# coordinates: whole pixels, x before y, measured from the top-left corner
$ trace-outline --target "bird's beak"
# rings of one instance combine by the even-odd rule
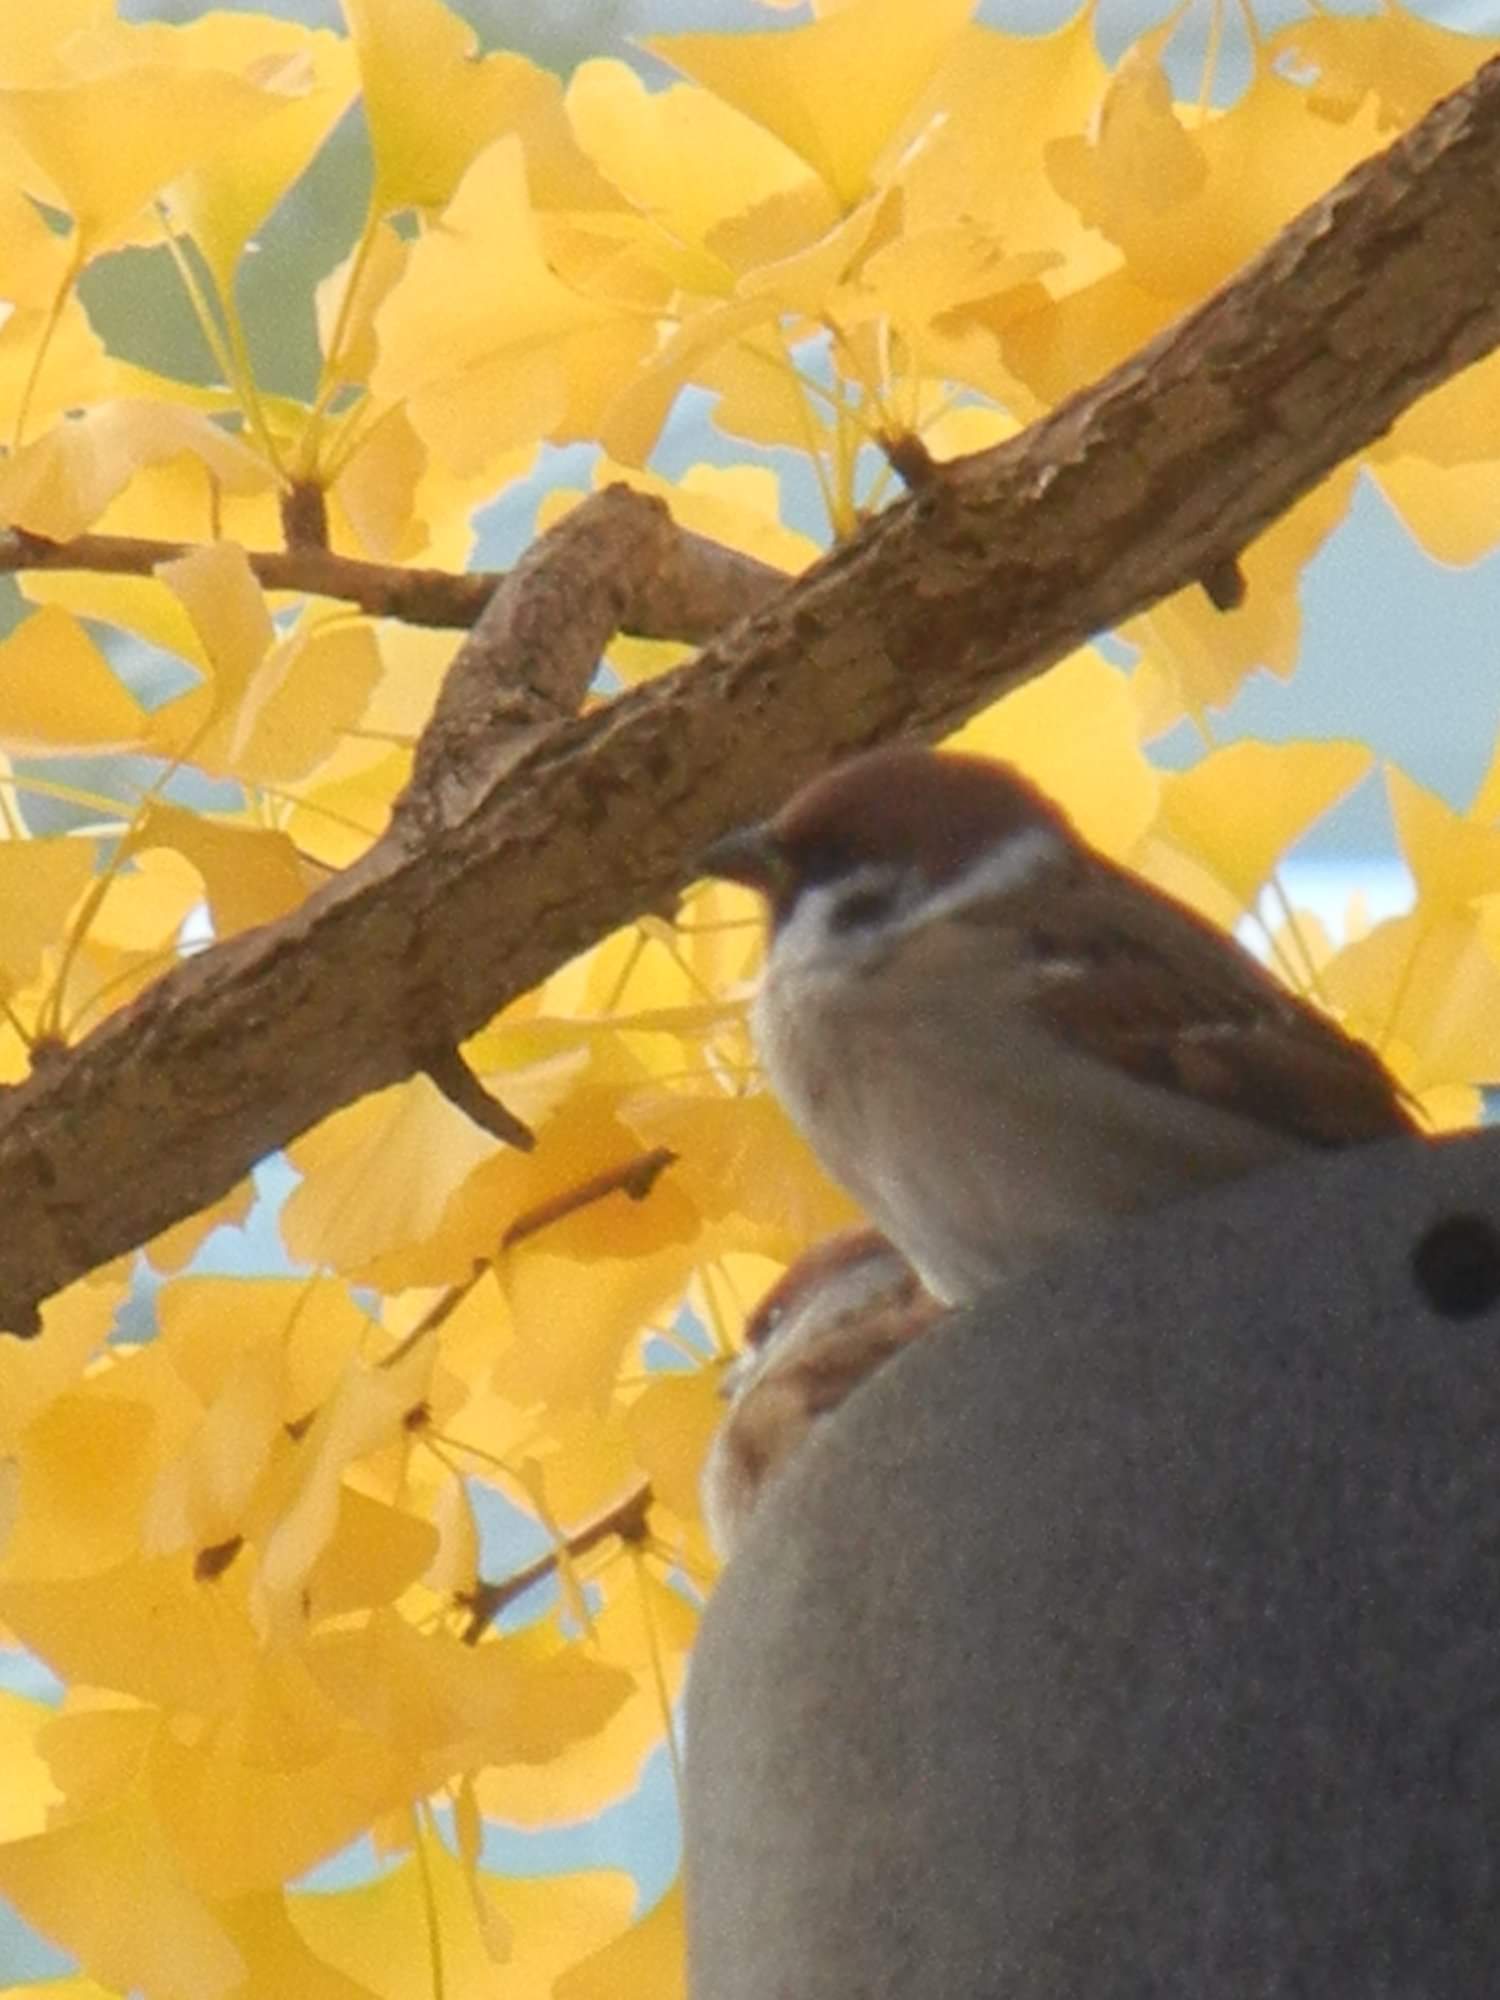
[[[700,874],[728,879],[773,895],[785,876],[786,864],[780,845],[769,823],[763,822],[730,832],[713,843],[698,856],[697,867]]]

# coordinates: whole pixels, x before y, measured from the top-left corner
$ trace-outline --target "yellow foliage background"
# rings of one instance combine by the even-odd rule
[[[598,443],[598,475],[660,492],[681,523],[795,572],[820,546],[785,523],[777,473],[750,461],[664,477],[646,464],[681,389],[707,389],[725,437],[799,453],[836,539],[885,497],[874,442],[913,431],[944,457],[1000,439],[1110,366],[1232,274],[1281,224],[1500,47],[1386,7],[1375,18],[1316,17],[1256,38],[1251,82],[1230,106],[1176,100],[1161,59],[1182,12],[1105,65],[1091,9],[1035,38],[976,25],[970,0],[829,0],[798,25],[653,40],[679,81],[651,90],[620,61],[590,60],[563,82],[515,53],[484,54],[441,0],[345,0],[343,34],[251,14],[130,26],[103,0],[0,9],[0,520],[42,537],[146,533],[190,545],[151,576],[24,572],[22,613],[0,650],[0,1080],[24,1077],[38,1047],[78,1038],[186,951],[284,914],[381,831],[454,642],[257,585],[243,551],[277,546],[284,493],[320,489],[336,549],[380,561],[464,566],[476,507],[527,476],[543,443]],[[635,1921],[631,1880],[608,1870],[524,1880],[485,1865],[485,1825],[572,1822],[628,1794],[665,1733],[713,1566],[695,1501],[719,1368],[759,1292],[801,1248],[847,1215],[759,1084],[742,1014],[759,947],[751,899],[717,885],[600,943],[474,1037],[466,1057],[540,1136],[534,1154],[508,1152],[420,1079],[354,1104],[299,1140],[279,1228],[304,1276],[216,1277],[188,1269],[209,1231],[249,1214],[250,1185],[155,1242],[156,1335],[109,1342],[132,1273],[104,1270],[51,1301],[39,1340],[0,1344],[0,1621],[65,1684],[59,1704],[0,1694],[0,1892],[80,1965],[56,1993],[199,1999],[681,1991],[678,1898]],[[1355,473],[1346,467],[1247,552],[1248,604],[1226,617],[1193,590],[1132,622],[1133,674],[1087,649],[968,725],[960,740],[1022,764],[1067,804],[1091,838],[1232,926],[1274,902],[1266,948],[1285,975],[1378,1045],[1439,1127],[1471,1122],[1500,1058],[1500,763],[1461,815],[1394,768],[1385,783],[1418,900],[1409,914],[1334,937],[1278,894],[1277,860],[1372,764],[1356,742],[1214,746],[1211,717],[1252,669],[1294,669],[1299,571],[1344,515]],[[357,97],[373,153],[365,221],[314,301],[322,380],[302,402],[262,380],[236,302],[257,236]],[[1365,463],[1433,556],[1468,561],[1498,538],[1500,363],[1486,362],[1421,404]],[[167,247],[218,386],[167,379],[109,351],[79,285],[101,259],[142,244]],[[479,1501],[490,1488],[531,1524],[538,1558],[518,1576],[481,1576]],[[288,1886],[365,1834],[387,1865],[336,1892]],[[621,639],[595,697],[675,666],[684,649]],[[1159,772],[1142,742],[1187,717],[1205,752],[1185,775]],[[75,809],[71,831],[33,834],[28,810],[44,799]]]

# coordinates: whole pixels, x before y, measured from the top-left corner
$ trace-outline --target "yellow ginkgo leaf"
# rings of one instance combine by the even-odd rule
[[[549,434],[581,431],[587,414],[602,408],[626,372],[649,350],[654,338],[650,322],[574,288],[556,275],[544,249],[530,197],[521,142],[510,136],[491,145],[467,171],[440,225],[419,241],[375,320],[380,352],[370,386],[382,403],[405,399],[416,432],[444,462],[460,471]],[[443,296],[448,306],[435,322],[431,300]]]
[[[1387,793],[1402,851],[1415,879],[1421,911],[1428,920],[1480,898],[1500,894],[1500,829],[1460,814],[1393,765],[1385,769]]]
[[[409,1761],[413,1790],[431,1790],[458,1772],[490,1764],[548,1768],[565,1753],[594,1738],[633,1696],[634,1681],[629,1671],[542,1630],[508,1634],[472,1647],[451,1633],[422,1634],[391,1612],[378,1612],[357,1628],[327,1629],[308,1647],[308,1664],[337,1709]]]
[[[281,1357],[267,1344],[241,1354],[229,1370],[182,1452],[163,1467],[142,1510],[140,1545],[147,1554],[164,1554],[183,1549],[193,1552],[226,1544],[245,1532],[250,1498],[278,1447],[287,1445],[281,1414]]]
[[[1475,792],[1466,817],[1473,822],[1483,825],[1491,825],[1500,820],[1500,739],[1497,739],[1487,768]]]
[[[30,1340],[0,1339],[0,1450],[13,1454],[21,1436],[42,1412],[78,1380],[89,1361],[106,1340],[129,1285],[128,1275],[117,1268],[98,1272],[52,1296],[42,1307],[42,1333]]]
[[[0,10],[0,74],[10,80],[29,83],[60,81],[70,73],[65,58],[76,40],[100,31],[115,18],[114,0],[56,0],[44,10],[21,8]]]
[[[341,1526],[346,1473],[358,1461],[388,1444],[409,1439],[406,1423],[411,1412],[424,1406],[434,1360],[430,1344],[413,1349],[388,1368],[352,1362],[300,1441],[298,1464],[278,1517],[266,1532],[257,1577],[257,1606],[271,1622],[291,1608],[304,1617],[300,1599],[307,1577]],[[431,1551],[430,1534],[415,1568],[419,1570]]]
[[[63,610],[45,606],[23,621],[0,644],[0,747],[25,755],[128,749],[143,742],[147,721],[144,711],[82,627]]]
[[[70,1688],[40,1735],[40,1746],[65,1802],[59,1818],[80,1818],[127,1799],[137,1788],[144,1760],[148,1757],[160,1723],[160,1713],[114,1691],[99,1687]]]
[[[527,1153],[492,1143],[489,1158],[471,1151],[445,1182],[446,1203],[438,1217],[429,1212],[421,1227],[388,1228],[386,1244],[372,1251],[363,1275],[390,1290],[413,1284],[445,1284],[469,1277],[477,1260],[493,1260],[507,1244],[522,1241],[541,1248],[573,1214],[588,1210],[603,1233],[597,1241],[600,1255],[627,1255],[681,1240],[688,1224],[676,1202],[657,1203],[667,1180],[658,1161],[642,1159],[643,1147],[616,1114],[622,1091],[643,1081],[650,1073],[626,1046],[626,1038],[603,1028],[591,1037],[586,1066],[578,1066],[576,1027],[569,1038],[573,1052],[563,1060],[541,1060],[524,1069],[482,1072],[489,1087],[523,1119],[533,1119],[538,1143]],[[621,1080],[593,1081],[605,1073],[612,1047],[626,1073]],[[623,1212],[637,1205],[643,1213],[632,1219]],[[293,1149],[300,1164],[306,1139]]]
[[[222,1925],[192,1889],[162,1838],[157,1820],[144,1797],[137,1796],[95,1816],[63,1824],[30,1838],[0,1846],[0,1892],[35,1927],[73,1953],[87,1972],[122,1992],[137,1988],[167,2000],[227,2000],[244,1983],[246,1965]]]
[[[450,1198],[476,1167],[496,1156],[500,1144],[448,1101],[424,1075],[361,1099],[292,1143],[287,1152],[303,1178],[281,1210],[281,1230],[292,1256],[341,1270],[358,1269],[380,1257],[425,1240],[438,1227]]]
[[[744,352],[743,336],[772,327],[778,313],[775,301],[763,295],[720,302],[686,319],[644,365],[612,396],[601,417],[598,436],[608,454],[629,465],[642,465],[651,452],[679,392],[692,379],[719,387],[712,364]],[[756,350],[747,400],[758,410],[761,395],[768,392],[775,403],[778,427],[763,441],[807,443],[806,409],[789,359],[775,354],[774,341],[769,361]]]
[[[1415,403],[1395,423],[1388,434],[1369,449],[1375,463],[1415,456],[1443,469],[1484,464],[1500,450],[1500,417],[1495,404],[1500,385],[1500,354],[1489,355],[1462,370]]]
[[[708,91],[683,84],[652,91],[626,62],[597,58],[578,65],[567,87],[566,107],[571,126],[588,156],[641,214],[661,223],[670,236],[703,246],[716,226],[760,201],[799,185],[808,176],[805,164],[767,130]],[[730,272],[719,266],[725,290]]]
[[[698,1612],[678,1590],[656,1579],[644,1565],[620,1565],[613,1573],[604,1605],[591,1614],[590,1653],[633,1678],[634,1691],[598,1734],[583,1741],[548,1765],[498,1765],[476,1772],[475,1789],[486,1816],[526,1827],[562,1824],[592,1816],[606,1804],[635,1788],[647,1757],[660,1746],[666,1725],[654,1661],[660,1661],[666,1701],[677,1700],[698,1626]]]
[[[330,1278],[269,1278],[186,1277],[164,1285],[157,1294],[158,1344],[201,1405],[213,1401],[238,1355],[263,1344],[272,1344],[281,1358],[284,1380],[281,1419],[306,1428],[306,1418],[333,1394],[354,1355],[370,1337],[370,1320],[341,1282]]]
[[[1149,244],[1132,238],[1131,265],[1161,289],[1197,297],[1237,269],[1282,226],[1383,143],[1376,117],[1361,111],[1340,127],[1315,115],[1302,88],[1264,57],[1258,64],[1249,89],[1224,113],[1207,121],[1196,134],[1210,173],[1199,194],[1160,217]],[[1178,237],[1175,265],[1170,239],[1175,232]]]
[[[173,1274],[191,1262],[208,1236],[220,1226],[237,1226],[245,1221],[255,1203],[254,1182],[247,1177],[217,1201],[159,1234],[145,1245],[144,1249],[154,1269],[164,1274]]]
[[[1500,47],[1500,41],[1451,28],[1406,9],[1398,0],[1387,0],[1378,13],[1363,17],[1323,14],[1287,24],[1269,38],[1265,57],[1305,79],[1309,103],[1319,114],[1338,121],[1348,120],[1372,95],[1379,108],[1382,129],[1403,129],[1417,121],[1437,99],[1458,88]]]
[[[516,1331],[517,1350],[527,1357],[526,1378],[532,1393],[556,1410],[600,1405],[609,1393],[622,1354],[652,1315],[671,1312],[684,1291],[696,1257],[697,1215],[682,1192],[662,1185],[645,1204],[612,1203],[594,1216],[580,1214],[551,1233],[506,1252],[498,1271]]]
[[[782,314],[812,323],[834,314],[845,296],[844,289],[871,248],[885,242],[897,226],[902,199],[897,191],[885,190],[872,195],[830,226],[760,259],[740,277],[738,289],[741,297],[770,299]],[[772,201],[743,220],[736,229],[736,244],[743,254],[756,219],[782,206]]]
[[[485,1890],[504,1919],[510,1949],[498,1967],[463,1863],[436,1834],[423,1827],[419,1835],[421,1851],[370,1883],[354,1889],[291,1897],[287,1907],[293,1923],[319,1957],[383,2000],[405,2000],[430,1987],[432,1954],[441,1950],[444,2000],[489,2000],[502,1987],[509,2000],[550,2000],[557,1975],[619,1933],[628,1921],[634,1895],[632,1879],[621,1873],[603,1872],[522,1880],[484,1873]]]
[[[1213,871],[1172,842],[1151,831],[1144,836],[1129,859],[1131,866],[1155,885],[1225,931],[1233,931],[1244,913],[1244,904],[1237,893],[1227,888]]]
[[[426,1588],[455,1600],[474,1591],[478,1578],[480,1554],[480,1527],[468,1482],[447,1476],[432,1505],[432,1523],[438,1543],[421,1579]]]
[[[617,1409],[546,1409],[529,1383],[522,1363],[511,1348],[500,1354],[495,1370],[496,1388],[533,1406],[523,1438],[509,1452],[507,1493],[518,1482],[548,1537],[557,1544],[608,1517],[613,1518],[626,1498],[639,1488],[641,1475],[635,1449]],[[605,1540],[581,1567],[590,1576],[613,1566],[619,1554],[619,1543]],[[573,1567],[570,1559],[559,1565],[565,1581]]]
[[[629,1407],[626,1421],[642,1467],[651,1480],[653,1492],[671,1510],[688,1518],[697,1513],[700,1474],[709,1443],[724,1419],[725,1410],[714,1371],[706,1367],[684,1374],[664,1374],[654,1378]]]
[[[166,703],[152,718],[151,740],[163,750],[244,780],[285,785],[307,774],[329,755],[345,731],[356,724],[380,675],[379,654],[368,626],[309,613],[289,634],[278,638],[244,553],[235,545],[221,542],[160,566],[159,574],[185,605],[211,671],[209,682]]]
[[[363,719],[363,730],[413,744],[428,721],[447,670],[457,650],[454,633],[382,620],[375,628],[379,653],[381,676],[371,695]]]
[[[851,207],[866,193],[885,156],[905,137],[911,112],[973,11],[973,0],[939,0],[915,13],[905,0],[854,0],[837,13],[792,30],[647,37],[646,47],[775,135],[814,168],[844,207]]]
[[[1228,703],[1247,673],[1259,667],[1285,678],[1295,666],[1302,632],[1297,583],[1303,567],[1344,518],[1354,490],[1358,467],[1347,463],[1257,538],[1238,558],[1245,585],[1244,601],[1230,612],[1218,610],[1198,583],[1176,593],[1122,627],[1122,636],[1139,649],[1142,665],[1159,679],[1159,706],[1145,718],[1154,731],[1181,717]]]
[[[991,756],[1012,763],[1062,804],[1087,839],[1117,857],[1128,853],[1155,815],[1160,781],[1141,749],[1139,720],[1127,676],[1089,648],[1075,654],[984,711],[948,741],[948,748]]]
[[[391,1602],[425,1570],[437,1551],[438,1533],[430,1522],[419,1519],[405,1509],[365,1495],[346,1483],[339,1489],[337,1517],[329,1540],[307,1575],[306,1586],[309,1619],[320,1619]]]
[[[258,1661],[239,1701],[205,1729],[160,1730],[152,1742],[148,1770],[163,1832],[201,1894],[217,1900],[269,1891],[345,1846],[406,1789],[401,1762],[385,1745],[351,1723],[329,1702],[302,1657],[279,1648]]]
[[[679,1156],[673,1179],[700,1214],[713,1221],[732,1218],[736,1246],[789,1260],[809,1243],[858,1219],[854,1204],[826,1178],[770,1092],[732,1097],[720,1091],[702,1093],[651,1087],[638,1092],[621,1110],[642,1144],[670,1146]]]
[[[229,823],[156,801],[142,818],[137,838],[139,851],[160,844],[184,855],[202,877],[216,936],[223,938],[258,923],[271,921],[296,907],[314,884],[288,835],[263,827]]]
[[[428,452],[415,432],[404,409],[396,407],[370,423],[340,467],[334,487],[328,491],[333,517],[357,549],[373,559],[391,562],[409,560],[428,552],[430,524],[421,512],[416,492],[429,466]],[[530,458],[518,453],[514,469],[519,474],[529,467]],[[495,483],[503,482],[506,469],[494,467]],[[335,540],[345,539],[336,528]]]
[[[108,878],[98,899],[91,888],[67,939],[66,975],[47,996],[59,1025],[72,1036],[95,1017],[115,1010],[171,966],[180,954],[182,924],[202,901],[203,884],[195,868],[183,856],[161,847],[127,859]]]
[[[405,270],[412,245],[387,221],[375,226],[317,287],[315,295],[318,330],[323,352],[345,381],[367,381],[374,368],[377,354],[373,324],[376,313]]]
[[[129,956],[155,953],[175,943],[182,924],[203,897],[203,881],[195,866],[182,854],[159,846],[130,856],[128,863],[115,873],[89,927],[88,944]]]
[[[52,86],[0,89],[0,129],[33,165],[28,189],[70,213],[79,229],[79,257],[96,255],[133,222],[152,195],[191,168],[235,142],[254,123],[281,108],[278,96],[228,71],[134,62]]]
[[[158,1414],[147,1399],[111,1393],[97,1377],[54,1401],[29,1427],[18,1451],[19,1481],[15,1520],[0,1563],[0,1574],[7,1578],[78,1578],[108,1569],[136,1552],[142,1510],[157,1470],[159,1446]]]
[[[67,243],[48,227],[38,207],[18,187],[0,183],[0,239],[6,243],[5,267],[0,275],[0,294],[9,304],[46,312],[58,295],[66,278],[69,256]]]
[[[598,182],[583,173],[561,114],[561,90],[556,78],[523,57],[502,50],[478,56],[474,33],[465,21],[436,0],[345,0],[345,10],[357,56],[376,167],[375,210],[382,214],[408,207],[439,208],[450,199],[470,164],[491,140],[506,131],[522,133],[539,166],[562,178],[558,194],[595,195]],[[411,88],[416,75],[424,80],[421,91]]]
[[[1073,286],[1096,276],[1117,263],[1117,253],[1096,231],[1085,230],[1044,169],[1047,141],[1084,132],[1095,116],[1109,79],[1095,35],[1096,8],[1086,0],[1069,19],[1045,34],[1005,32],[976,22],[960,30],[917,112],[936,114],[898,170],[908,230],[914,234],[971,220],[992,234],[1008,251],[1062,253]]]
[[[183,603],[154,576],[121,576],[75,572],[28,571],[22,574],[23,593],[34,604],[56,607],[78,618],[112,625],[133,634],[155,647],[198,665],[204,662],[197,634]]]
[[[20,447],[46,425],[55,423],[89,403],[105,401],[116,393],[117,365],[111,360],[76,295],[68,293],[55,313],[46,307],[8,309],[0,327],[0,410],[4,410],[7,434],[13,446]]]
[[[235,1569],[213,1582],[195,1578],[190,1557],[136,1558],[84,1578],[7,1579],[0,1582],[0,1614],[22,1642],[67,1681],[116,1690],[149,1704],[211,1716],[231,1702],[254,1657],[255,1634],[234,1593]]]
[[[284,829],[308,862],[329,870],[346,867],[369,849],[388,823],[392,803],[409,779],[412,759],[410,749],[345,738],[313,776],[298,788],[298,803],[288,818]]]
[[[1489,554],[1500,540],[1500,464],[1493,458],[1474,464],[1442,466],[1411,456],[1385,459],[1370,469],[1377,484],[1425,552],[1436,561],[1458,567],[1468,566]]]
[[[1500,453],[1500,418],[1496,414],[1500,389],[1500,356],[1491,356],[1465,369],[1415,404],[1370,451],[1372,474],[1411,532],[1430,555],[1443,562],[1465,566],[1491,551],[1497,541],[1496,510],[1500,497],[1496,460]]]
[[[159,714],[211,713],[217,718],[236,715],[252,677],[276,638],[266,603],[242,548],[227,542],[216,542],[159,565],[156,574],[185,608],[212,676],[210,688],[180,698]]]
[[[965,222],[916,233],[908,231],[877,251],[864,264],[835,309],[844,326],[873,317],[886,322],[907,344],[910,372],[972,381],[980,388],[998,380],[1000,338],[1011,324],[1050,301],[1040,277],[1060,261],[1044,251],[1008,256],[992,236]],[[990,353],[971,351],[979,341],[988,341]]]
[[[1283,854],[1367,773],[1373,760],[1371,752],[1362,744],[1340,741],[1271,744],[1245,740],[1212,753],[1187,772],[1162,777],[1161,811],[1155,830],[1209,870],[1231,891],[1242,908],[1250,908]]]
[[[1489,1085],[1500,1079],[1500,966],[1495,955],[1500,936],[1492,920],[1482,921],[1474,911],[1419,909],[1379,925],[1365,938],[1345,947],[1322,972],[1323,989],[1356,1028],[1395,1060],[1404,1083],[1419,1092],[1455,1085]]]
[[[1047,168],[1058,191],[1076,207],[1083,221],[1117,242],[1129,257],[1132,232],[1140,219],[1157,217],[1187,203],[1202,190],[1209,172],[1201,146],[1179,117],[1162,59],[1166,45],[1176,33],[1180,17],[1175,11],[1165,22],[1140,37],[1118,62],[1088,136],[1068,135],[1049,142],[1045,154]]]
[[[1110,269],[1049,302],[1019,316],[1002,331],[1003,362],[1035,400],[1034,415],[1108,372],[1149,340],[1175,316],[1173,304],[1148,290],[1124,267]],[[1028,408],[1023,398],[1020,413]]]
[[[0,908],[6,915],[0,930],[0,992],[11,992],[28,984],[38,974],[44,953],[62,943],[69,918],[96,870],[94,842],[82,838],[59,837],[24,841],[0,841]],[[0,676],[4,673],[4,647],[0,645]]]
[[[232,300],[235,267],[248,242],[309,164],[354,95],[356,79],[353,53],[345,37],[262,15],[244,17],[219,11],[183,24],[141,23],[129,32],[145,54],[175,52],[178,60],[245,74],[276,100],[264,116],[243,123],[231,141],[174,183],[168,194],[168,211],[195,242],[215,280],[222,300]]]
[[[249,448],[195,410],[158,402],[116,400],[64,419],[21,451],[0,473],[0,506],[5,518],[51,539],[66,540],[94,524],[116,496],[142,468],[187,454],[226,490],[248,494],[270,485],[269,469]]]
[[[142,536],[190,545],[226,540],[247,548],[274,548],[281,542],[283,531],[274,476],[267,460],[251,452],[254,471],[232,485],[222,480],[213,464],[190,450],[140,466],[93,524],[99,532]],[[158,379],[153,385],[154,393],[165,394]],[[269,399],[261,397],[263,413]]]
[[[306,776],[326,759],[344,733],[358,724],[382,671],[379,653],[371,627],[342,615],[321,618],[309,613],[271,647],[247,688],[226,750],[237,774],[246,780],[288,784]]]
[[[249,1968],[245,1993],[295,1995],[297,2000],[374,2000],[369,1988],[356,1982],[316,1955],[291,1920],[286,1896],[277,1889],[250,1894],[218,1907],[216,1913]],[[53,2000],[71,2000],[71,1996],[58,1992]]]
[[[684,1915],[681,1885],[677,1883],[649,1912],[620,1937],[580,1962],[555,1982],[553,2000],[617,2000],[621,1994],[650,1994],[653,2000],[686,2000]]]
[[[37,1744],[38,1735],[55,1713],[49,1705],[0,1689],[0,1756],[7,1779],[0,1791],[0,1845],[41,1832],[48,1822],[51,1810],[63,1797]]]

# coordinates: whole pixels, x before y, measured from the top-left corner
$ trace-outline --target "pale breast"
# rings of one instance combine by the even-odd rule
[[[944,978],[943,944],[923,945],[920,964],[894,959],[863,983],[821,979],[808,967],[764,982],[753,1020],[763,1063],[779,1096],[830,1172],[905,1253],[937,1296],[955,1304],[1039,1262],[1069,1238],[1120,1215],[1156,1206],[1294,1154],[1298,1142],[1233,1115],[1144,1083],[1063,1049],[1005,992],[1006,972],[982,995],[963,977]]]

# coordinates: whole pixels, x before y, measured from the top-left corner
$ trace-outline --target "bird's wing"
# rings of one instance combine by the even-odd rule
[[[1151,1085],[1188,1096],[1316,1145],[1336,1148],[1417,1130],[1411,1103],[1370,1046],[1351,1038],[1327,1015],[1286,989],[1248,953],[1187,907],[1161,898],[1106,861],[1091,856],[1086,865],[1062,874],[1051,872],[989,904],[979,900],[954,914],[960,922],[1005,922],[1016,929],[1037,972],[1025,1004],[1040,1023],[1081,1053]]]

